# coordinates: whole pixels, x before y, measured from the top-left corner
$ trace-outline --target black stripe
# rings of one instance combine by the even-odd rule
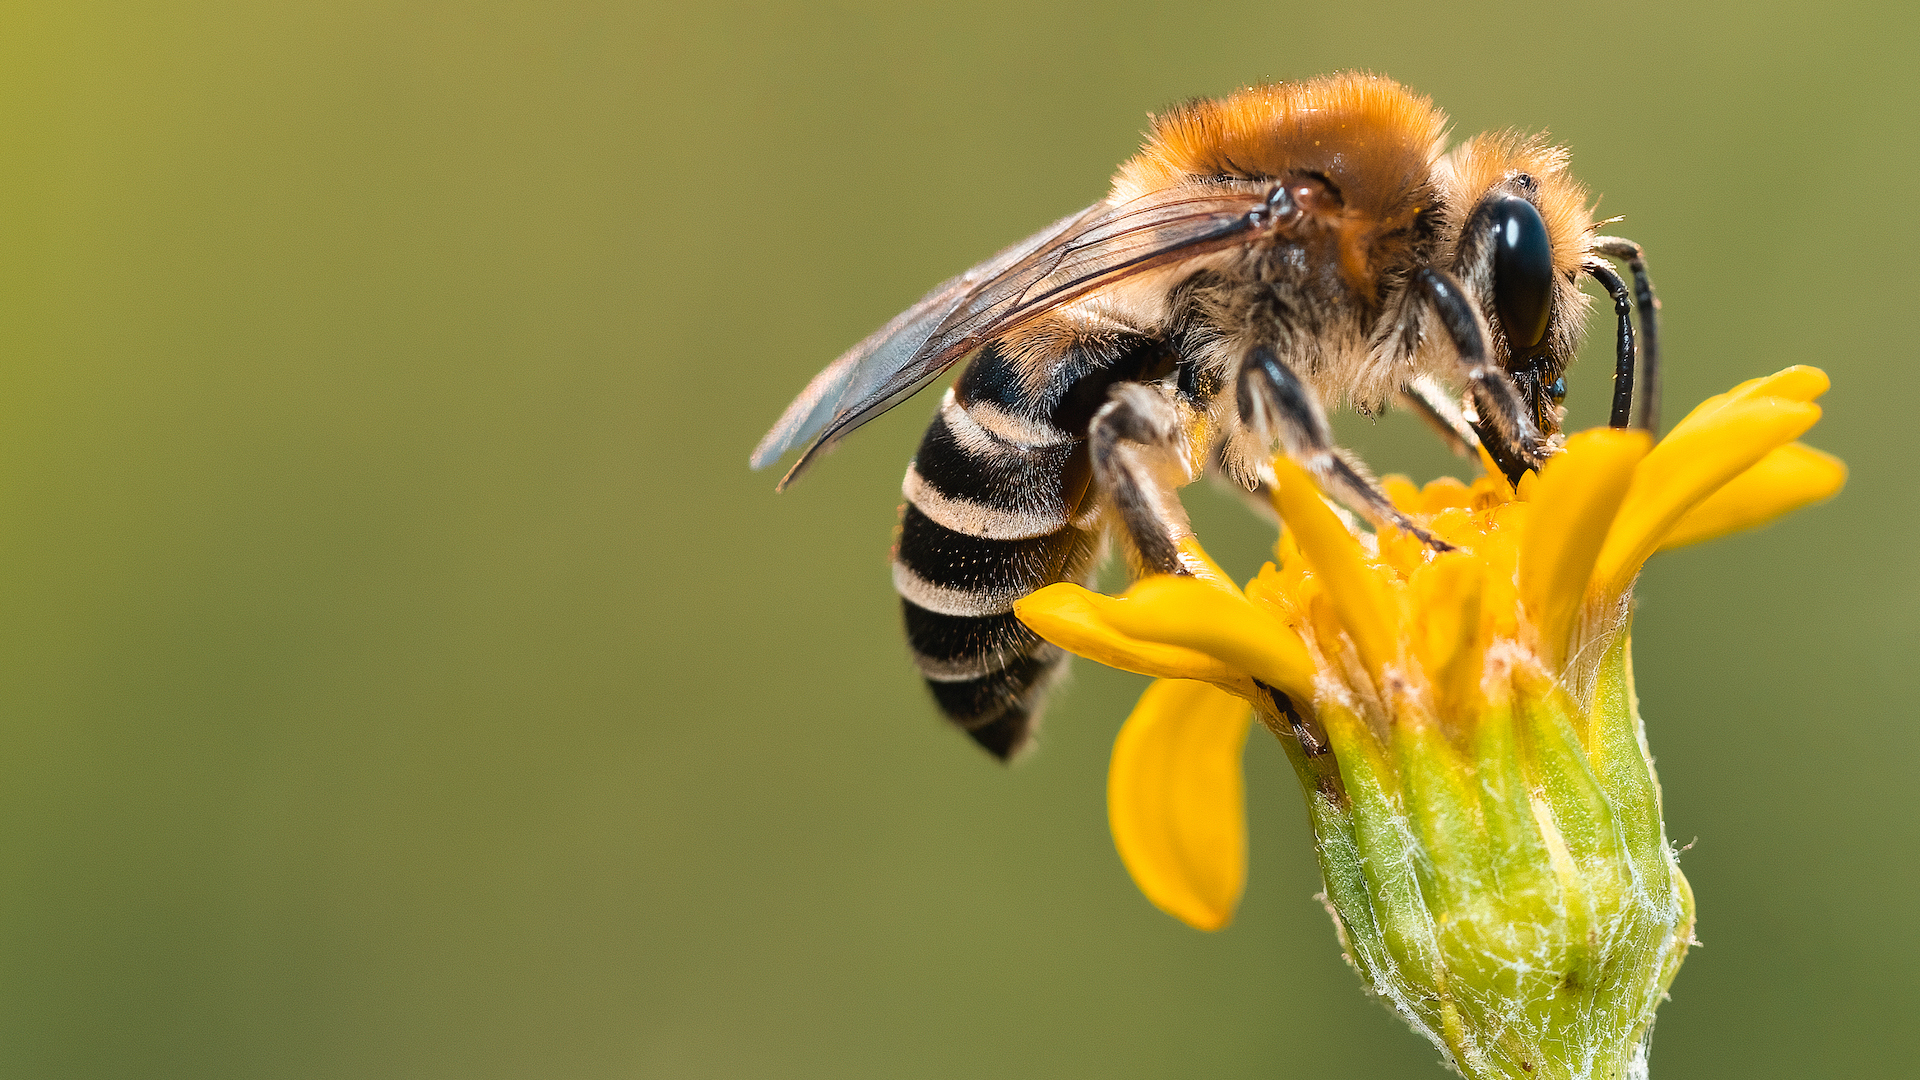
[[[1153,381],[1173,373],[1177,356],[1164,342],[1137,336],[1101,345],[1086,345],[1066,350],[1045,364],[1045,376],[1036,380],[1028,376],[1038,361],[1013,359],[992,343],[984,347],[955,384],[954,393],[962,405],[985,401],[1012,415],[1049,424],[1075,437],[1084,436],[1093,415],[1104,402],[1111,384],[1121,381]]]
[[[1030,740],[1033,723],[1033,718],[1025,711],[1006,713],[992,722],[967,731],[968,736],[1003,762],[1008,761],[1025,747]]]
[[[924,582],[950,589],[979,593],[1012,591],[1023,594],[1063,578],[1068,565],[1083,565],[1092,555],[1097,542],[1097,535],[1070,528],[1042,536],[1016,540],[997,540],[972,537],[941,526],[910,503],[904,508],[895,558]]]
[[[903,615],[909,644],[917,655],[937,662],[950,663],[985,657],[995,658],[996,666],[1004,666],[1006,658],[1033,654],[1044,642],[1011,612],[987,616],[954,616],[931,611],[903,598]]]
[[[1011,710],[1025,710],[1027,695],[1035,685],[1063,661],[1058,657],[1039,658],[1027,657],[1001,671],[975,679],[955,682],[927,682],[936,699],[947,714],[963,727],[977,727]]]
[[[1130,381],[1153,382],[1173,374],[1176,369],[1177,354],[1163,342],[1138,338],[1099,370],[1077,375],[1069,385],[1063,387],[1052,407],[1049,417],[1060,428],[1079,434],[1087,432],[1094,415],[1107,401],[1112,388],[1116,383]]]
[[[936,414],[924,437],[913,464],[923,480],[947,496],[1005,509],[1031,508],[1060,518],[1066,514],[1057,508],[1076,506],[1092,474],[1087,466],[1083,440],[1050,447],[1023,448],[988,435],[993,451],[982,453],[958,441],[944,415]]]
[[[1016,361],[992,342],[984,346],[955,383],[954,392],[961,403],[988,402],[1010,414],[1031,420],[1046,421],[1060,392],[1086,372],[1101,366],[1104,358],[1078,349],[1068,349],[1052,360],[1045,377],[1037,381],[1028,377],[1034,364]],[[1085,430],[1068,428],[1064,430],[1077,434]]]
[[[1027,743],[1033,726],[1035,708],[1043,694],[1042,683],[1066,664],[1064,653],[1043,658],[1025,657],[1000,671],[975,679],[957,682],[926,681],[942,711],[982,746],[1001,760],[1007,760]]]

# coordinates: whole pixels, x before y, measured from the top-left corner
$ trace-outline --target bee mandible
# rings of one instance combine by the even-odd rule
[[[1403,528],[1437,549],[1445,546],[1398,512],[1361,463],[1335,445],[1323,403],[1342,403],[1373,416],[1395,403],[1420,415],[1463,454],[1480,446],[1513,483],[1558,450],[1566,369],[1584,332],[1588,301],[1579,279],[1589,275],[1613,301],[1617,322],[1611,425],[1630,426],[1638,365],[1639,427],[1657,426],[1656,303],[1638,245],[1600,233],[1584,190],[1567,172],[1567,152],[1539,137],[1485,133],[1448,148],[1445,116],[1426,99],[1383,77],[1348,72],[1191,101],[1155,118],[1143,149],[1119,168],[1108,196],[943,284],[836,360],[804,389],[752,454],[755,469],[808,444],[779,486],[789,485],[823,450],[966,360],[909,465],[892,565],[913,658],[944,714],[1003,761],[1028,744],[1048,685],[1067,657],[1017,621],[1014,602],[1053,581],[1087,581],[1110,534],[1122,544],[1136,573],[1190,573],[1181,544],[1192,532],[1175,489],[1209,472],[1254,495],[1273,482],[1270,459],[1277,449],[1304,467],[1326,494],[1380,528]],[[1608,259],[1628,264],[1630,290]]]

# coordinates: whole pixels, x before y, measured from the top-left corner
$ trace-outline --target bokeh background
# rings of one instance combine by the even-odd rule
[[[1667,307],[1668,416],[1744,377],[1816,361],[1836,379],[1814,441],[1852,462],[1846,495],[1767,531],[1659,558],[1641,585],[1637,669],[1674,835],[1700,899],[1700,937],[1658,1025],[1656,1077],[1899,1076],[1918,1056],[1914,653],[1920,622],[1914,314],[1915,23],[1906,5],[1530,4],[759,3],[89,2],[0,6],[0,1074],[10,1078],[1441,1077],[1435,1054],[1357,990],[1322,912],[1298,794],[1277,746],[1251,745],[1252,884],[1234,927],[1203,936],[1154,911],[1128,884],[1103,824],[1105,755],[1141,680],[1082,664],[1029,761],[1003,770],[937,722],[905,658],[884,563],[900,474],[933,403],[922,397],[868,428],[788,496],[743,464],[757,437],[814,370],[948,274],[1096,197],[1154,109],[1186,96],[1349,66],[1387,72],[1436,97],[1462,130],[1550,127],[1651,258]],[[1272,535],[1225,496],[1195,488],[1188,499],[1208,544],[1241,575],[1255,570]],[[1374,464],[1424,477],[1457,467],[1414,423],[1341,425]],[[1599,420],[1607,379],[1603,340],[1575,378],[1575,422]]]

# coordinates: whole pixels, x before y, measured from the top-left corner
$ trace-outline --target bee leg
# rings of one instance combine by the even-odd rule
[[[1095,481],[1114,506],[1145,572],[1177,574],[1188,573],[1181,560],[1180,543],[1193,535],[1191,524],[1175,491],[1195,477],[1182,412],[1166,390],[1145,383],[1125,382],[1112,387],[1107,402],[1094,414],[1089,429],[1089,450]]]
[[[1255,515],[1276,526],[1281,523],[1272,501],[1272,488],[1266,479],[1257,476],[1247,480],[1240,478],[1244,470],[1234,468],[1231,441],[1219,441],[1210,455],[1207,473],[1210,479],[1237,498]]]
[[[1649,278],[1642,249],[1632,241],[1620,237],[1595,236],[1591,248],[1602,255],[1626,262],[1632,277],[1640,327],[1640,360],[1641,406],[1638,427],[1657,435],[1659,430],[1661,395],[1657,319],[1659,305]]]
[[[1480,445],[1478,437],[1465,419],[1456,398],[1427,376],[1420,376],[1409,382],[1398,394],[1401,403],[1435,430],[1456,455],[1472,458]]]
[[[1241,423],[1267,448],[1278,443],[1286,454],[1309,472],[1322,489],[1379,527],[1392,526],[1407,532],[1435,550],[1449,550],[1453,547],[1421,528],[1398,509],[1365,472],[1336,449],[1325,413],[1300,378],[1266,346],[1257,346],[1242,364],[1237,382],[1237,406]]]
[[[1413,282],[1432,305],[1455,348],[1478,415],[1471,425],[1486,450],[1511,483],[1517,484],[1526,471],[1540,469],[1551,450],[1506,372],[1488,360],[1487,338],[1478,309],[1469,300],[1456,279],[1443,270],[1427,266],[1415,272]]]

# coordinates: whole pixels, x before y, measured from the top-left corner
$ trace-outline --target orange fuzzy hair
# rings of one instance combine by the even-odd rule
[[[1222,99],[1197,99],[1156,117],[1143,150],[1121,166],[1112,186],[1115,203],[1198,178],[1263,179],[1295,173],[1321,172],[1339,186],[1351,209],[1381,217],[1393,216],[1390,205],[1365,206],[1369,192],[1380,201],[1421,186],[1442,152],[1446,118],[1430,101],[1388,78],[1348,71],[1293,83],[1248,87]]]
[[[1470,213],[1487,191],[1516,173],[1528,173],[1536,183],[1537,204],[1551,240],[1555,269],[1564,275],[1577,272],[1589,249],[1588,235],[1594,228],[1586,190],[1567,171],[1569,155],[1565,148],[1548,144],[1545,135],[1527,135],[1511,131],[1478,135],[1460,144],[1448,156],[1449,169],[1443,172],[1449,191],[1448,204],[1461,214]]]

